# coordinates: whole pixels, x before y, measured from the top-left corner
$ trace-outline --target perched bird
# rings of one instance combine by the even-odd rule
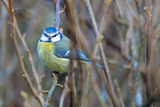
[[[52,27],[49,27],[45,29],[41,36],[37,46],[38,55],[40,59],[44,64],[45,65],[55,72],[59,73],[59,74],[67,72],[68,67],[70,58],[71,51],[70,50],[70,39],[65,36],[59,32],[56,28]],[[73,59],[75,60],[79,60],[83,63],[92,63],[86,56],[82,50],[78,49],[77,50],[73,50]],[[74,60],[74,68],[78,67],[77,66],[77,65]],[[96,63],[99,67],[103,69],[103,67]]]

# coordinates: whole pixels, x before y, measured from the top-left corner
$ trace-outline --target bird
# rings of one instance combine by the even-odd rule
[[[71,40],[67,37],[58,31],[56,28],[52,27],[47,27],[43,32],[38,42],[37,46],[37,50],[39,58],[45,66],[49,67],[50,69],[59,74],[66,73],[68,69],[70,58],[71,53],[70,46]],[[76,60],[80,60],[81,63],[92,63],[92,62],[85,54],[81,49],[77,48],[78,49],[73,50],[73,59]],[[75,69],[77,66],[76,61],[74,61],[73,66]],[[103,69],[105,69],[102,66],[96,63],[95,63],[97,66]]]

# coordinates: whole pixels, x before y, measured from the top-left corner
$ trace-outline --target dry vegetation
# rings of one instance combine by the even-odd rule
[[[160,26],[159,22],[160,16],[160,0],[87,0],[60,0],[60,5],[58,5],[58,1],[54,0],[1,0],[0,3],[0,70],[0,107],[37,107],[41,106],[60,107],[66,107],[70,106],[75,107],[79,106],[84,107],[113,107],[111,106],[120,107],[160,107],[160,79],[160,56]],[[71,56],[68,74],[62,74],[58,79],[56,74],[51,74],[51,70],[44,66],[40,61],[37,54],[37,43],[44,29],[50,26],[55,26],[73,41],[71,44],[71,50],[77,46],[82,49],[93,62],[97,62],[104,66],[104,70],[98,68],[93,64],[81,64],[78,60],[78,68],[73,70],[72,67],[73,60]],[[60,13],[58,16],[58,8]]]

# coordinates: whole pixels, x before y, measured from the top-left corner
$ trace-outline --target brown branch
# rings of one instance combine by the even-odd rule
[[[65,13],[66,6],[64,6],[64,8],[58,13],[60,14]]]
[[[146,84],[147,98],[148,102],[150,99],[150,94],[151,96],[150,92],[151,94],[150,78],[150,61],[151,51],[151,47],[152,33],[152,0],[145,0],[146,6],[147,7],[144,7],[146,13],[147,21],[147,34],[146,49],[146,54],[145,52],[146,62],[145,60],[146,64]]]
[[[47,94],[48,94],[49,91],[47,90],[43,90],[41,91],[40,92],[40,93]]]
[[[107,0],[109,1],[105,2],[105,7],[101,21],[100,25],[99,36],[96,37],[96,40],[97,42],[95,46],[93,54],[93,59],[95,57],[98,51],[99,46],[103,37],[102,38],[102,33],[104,29],[104,26],[107,14],[108,9],[110,4],[111,4],[112,0]],[[99,42],[98,43],[98,41],[99,41]]]
[[[103,15],[101,20],[99,32],[101,34],[103,32],[104,28],[104,26],[107,14],[108,9],[112,1],[113,0],[109,0],[105,2],[105,7]]]
[[[63,88],[63,85],[59,84],[57,84],[57,87]]]
[[[60,102],[59,107],[63,107],[64,100],[65,96],[69,93],[70,90],[67,84],[68,84],[68,78],[67,76],[65,82],[64,86],[65,88],[62,93],[60,98]]]
[[[123,4],[121,0],[116,0],[117,7],[120,15],[120,18],[124,18],[124,15],[123,10],[124,10],[122,4]]]
[[[119,107],[118,99],[117,98],[114,91],[112,82],[110,74],[110,69],[109,71],[108,63],[106,61],[106,57],[105,56],[103,47],[101,43],[100,44],[100,51],[102,59],[104,66],[104,70],[105,74],[108,84],[108,86],[109,90],[107,90],[111,92],[107,94],[109,94],[114,105],[114,106]],[[91,21],[93,26],[94,32],[97,38],[98,37],[100,36],[99,30],[98,32],[98,29],[94,15],[91,5],[89,0],[84,0],[88,10]]]
[[[26,92],[22,91],[20,93],[23,98],[24,98],[25,102],[24,103],[24,107],[31,107],[28,94]]]
[[[106,58],[106,60],[108,63],[109,64],[120,66],[121,68],[126,69],[126,70],[131,69],[131,64],[123,64],[122,62],[110,59]]]
[[[10,11],[9,6],[7,2],[8,1],[2,0],[3,3],[8,11],[9,13]]]
[[[74,43],[75,42],[71,41],[70,46],[71,55],[70,60],[70,67],[68,73],[69,81],[69,85],[71,97],[71,102],[70,106],[72,107],[77,106],[77,97],[75,83],[74,75],[73,68],[73,62],[74,64],[73,59],[73,50],[75,47],[74,48]]]
[[[138,14],[137,16],[135,12],[134,14],[134,11],[130,5],[129,5],[128,1],[125,0],[125,4],[126,4],[133,17],[134,20],[135,18],[135,21],[139,21],[139,19]]]
[[[87,42],[83,35],[81,30],[80,29],[79,21],[78,20],[79,16],[77,14],[74,2],[74,0],[66,0],[68,6],[67,6],[69,9],[70,14],[71,18],[72,23],[71,21],[72,26],[68,27],[70,28],[72,32],[74,32],[76,40],[78,40],[75,42],[79,42],[76,44],[80,47],[78,48],[82,48],[83,50],[83,47],[85,51],[86,49],[86,53],[89,53],[89,48],[87,48],[88,46],[87,47]]]
[[[83,92],[82,100],[81,104],[83,104],[80,106],[84,107],[87,107],[88,105],[87,106],[88,100],[88,94],[91,81],[92,73],[93,68],[89,65],[87,67],[87,80],[86,80]]]
[[[103,98],[102,100],[101,94],[101,90],[99,86],[98,85],[97,81],[94,79],[92,79],[93,88],[96,94],[101,105],[101,107],[107,107],[107,105],[105,101],[104,100]]]
[[[12,37],[13,43],[15,47],[16,53],[21,67],[23,72],[23,75],[27,82],[30,88],[32,93],[36,99],[40,102],[41,105],[43,105],[43,101],[42,97],[40,97],[34,88],[32,83],[25,68],[23,61],[23,58],[21,58],[19,51],[17,42],[15,34],[15,25],[14,27],[15,21],[14,23],[15,19],[14,21],[14,15],[12,7],[12,0],[9,0],[9,9],[12,25],[11,23],[12,27]],[[6,4],[5,6],[7,6]]]
[[[36,70],[35,67],[32,56],[28,47],[27,43],[25,42],[24,35],[23,37],[19,29],[16,19],[14,13],[13,16],[14,23],[11,24],[14,26],[14,27],[18,35],[18,37],[19,37],[22,44],[25,49],[26,52],[28,57],[29,61],[33,74],[36,81],[36,84],[39,91],[42,90],[41,85],[39,83],[39,78]],[[5,6],[7,6],[7,5],[6,1],[2,0]],[[7,9],[9,8],[7,7],[6,7]]]
[[[121,94],[121,91],[117,80],[114,81],[117,91],[118,95],[118,96],[121,106],[121,107],[125,107]]]
[[[32,56],[29,49],[27,44],[24,38],[24,35],[23,37],[19,29],[15,16],[13,14],[14,20],[14,24],[13,25],[21,42],[25,50],[28,57],[29,62],[34,76],[37,87],[39,91],[43,89],[42,88],[40,84],[39,83],[39,78],[36,70],[35,67]],[[43,97],[43,94],[40,95]]]
[[[34,76],[37,87],[40,92],[42,89],[41,85],[38,83],[40,82],[39,79],[37,72],[35,68],[35,67],[32,56],[29,49],[27,44],[19,29],[15,16],[14,15],[14,19],[15,23],[14,22],[15,29],[20,40],[25,50],[28,57],[29,62]],[[42,93],[41,96],[43,96]]]
[[[45,74],[42,74],[39,81],[40,86],[42,83],[42,81],[45,76]],[[39,91],[41,91],[40,89]]]

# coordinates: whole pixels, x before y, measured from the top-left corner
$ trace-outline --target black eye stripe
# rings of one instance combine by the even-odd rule
[[[55,34],[54,36],[51,37],[55,37],[61,33],[57,33],[59,34]]]
[[[43,33],[46,37],[49,37],[47,34]]]
[[[51,35],[51,39],[53,37],[55,37],[61,33],[59,31],[59,33],[52,36]],[[46,37],[49,37],[47,34],[43,33]]]

